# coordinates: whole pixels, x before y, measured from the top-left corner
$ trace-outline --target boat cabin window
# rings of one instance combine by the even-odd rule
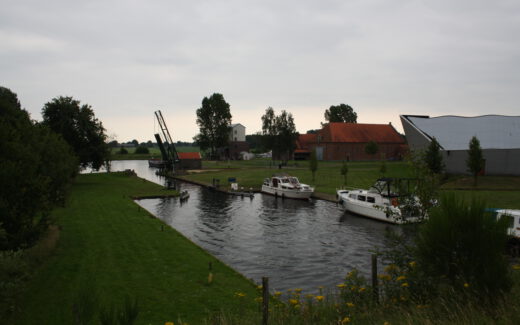
[[[286,178],[285,178],[281,180],[283,184],[284,183],[289,183],[289,180]]]
[[[356,199],[356,195],[354,194],[349,194],[349,198],[354,199]]]
[[[358,195],[358,200],[362,201],[366,201],[366,197],[362,195]]]
[[[375,198],[373,197],[367,196],[366,201],[370,203],[375,203]]]
[[[277,178],[273,178],[272,181],[273,187],[277,187],[278,185],[278,179]]]
[[[508,218],[508,227],[510,228],[514,228],[514,224],[515,218],[512,216],[506,214],[502,214],[500,217],[501,219],[504,218]]]

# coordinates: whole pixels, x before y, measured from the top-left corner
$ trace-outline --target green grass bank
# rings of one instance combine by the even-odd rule
[[[73,324],[73,305],[81,294],[94,297],[98,305],[107,307],[113,304],[120,308],[126,296],[137,299],[139,306],[138,324],[163,324],[168,321],[173,321],[177,324],[179,318],[190,324],[199,324],[213,311],[253,307],[248,304],[237,306],[235,292],[242,292],[252,296],[256,290],[253,284],[242,276],[210,255],[177,232],[149,214],[132,201],[131,196],[155,196],[170,192],[155,184],[123,173],[79,175],[65,207],[55,210],[53,214],[61,230],[58,245],[49,258],[34,272],[19,303],[21,309],[15,313],[11,323],[16,324]],[[208,265],[210,261],[213,266],[214,281],[208,285]]]
[[[277,173],[283,172],[298,177],[301,182],[315,186],[315,191],[328,197],[335,198],[336,189],[344,186],[344,179],[340,172],[342,162],[320,162],[313,181],[308,161],[292,161],[282,169],[278,169],[278,165],[269,159],[255,159],[247,161],[203,161],[203,170],[199,173],[195,173],[183,176],[181,178],[203,184],[210,185],[213,178],[220,179],[220,183],[224,188],[228,186],[228,177],[235,177],[240,186],[260,190],[263,179]],[[448,178],[441,187],[441,191],[450,191],[461,197],[468,198],[472,196],[478,196],[487,202],[489,207],[520,209],[520,177],[514,176],[485,176],[479,177],[478,185],[474,187],[472,177],[459,176]],[[410,167],[406,162],[386,162],[386,171],[383,176],[380,171],[381,161],[373,162],[348,162],[347,186],[353,188],[368,188],[380,177],[413,177]]]

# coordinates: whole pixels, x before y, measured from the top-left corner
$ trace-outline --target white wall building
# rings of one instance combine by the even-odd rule
[[[229,141],[234,142],[242,142],[246,141],[245,138],[245,126],[239,123],[235,123],[237,124],[231,124],[231,129],[229,137]]]

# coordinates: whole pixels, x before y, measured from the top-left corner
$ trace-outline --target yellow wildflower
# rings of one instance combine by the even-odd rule
[[[262,285],[258,285],[257,288],[258,290],[262,290]]]
[[[394,264],[389,264],[391,265],[386,266],[384,270],[386,272],[391,272],[398,269],[398,267]]]
[[[464,285],[464,288],[469,288],[470,286],[470,284],[468,283],[464,283],[463,287]]]
[[[513,265],[512,268],[515,270],[520,270],[520,264],[515,264],[517,265]]]
[[[396,281],[401,281],[406,279],[407,278],[403,275],[402,275],[398,277],[397,276]]]
[[[385,325],[392,325],[387,321],[386,321],[382,324]]]
[[[350,302],[348,302],[347,301],[346,306],[351,308],[355,306],[354,303]]]
[[[350,322],[351,320],[350,318],[346,316],[346,317],[343,318],[341,322],[341,324],[346,324]]]
[[[382,274],[378,275],[378,278],[382,280],[390,281],[391,280],[391,276],[388,274]]]
[[[289,303],[292,305],[296,305],[300,302],[296,299],[289,299]]]
[[[358,292],[361,293],[365,291],[367,289],[365,287],[361,287],[361,289],[360,287]]]
[[[406,282],[405,282],[400,285],[403,287],[409,287],[409,284]]]
[[[245,297],[246,295],[245,293],[239,292],[235,292],[235,296],[241,298],[241,297]]]
[[[274,293],[275,297],[280,297],[282,294],[282,292],[278,291],[277,291]]]
[[[357,286],[352,286],[351,289],[352,291],[356,291],[357,290]]]
[[[261,303],[263,300],[263,298],[261,297],[256,297],[254,300],[259,303]]]
[[[299,309],[302,307],[298,304],[297,304],[295,305],[294,306],[295,309]]]
[[[345,288],[346,286],[346,284],[342,283],[340,284],[338,284],[337,287],[341,289]]]
[[[174,325],[174,322],[166,322],[165,325]]]
[[[410,261],[412,262],[409,262],[409,266],[413,268],[414,267],[418,264],[414,261]]]
[[[357,272],[354,270],[350,271],[347,275],[347,278],[350,278],[354,276]]]
[[[324,298],[324,296],[318,295],[320,296],[316,296],[315,299],[318,301],[322,301]]]
[[[302,291],[302,289],[300,288],[298,288],[296,289],[295,290],[296,293],[301,293]]]

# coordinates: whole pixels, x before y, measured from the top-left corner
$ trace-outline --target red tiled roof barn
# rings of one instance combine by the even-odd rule
[[[371,160],[380,160],[383,153],[386,159],[393,160],[401,159],[407,148],[404,138],[395,130],[391,124],[368,124],[346,123],[329,123],[324,125],[322,129],[315,134],[302,134],[297,141],[295,153],[295,159],[306,157],[305,152],[310,153],[311,150],[315,150],[319,160],[344,160],[348,161]],[[372,141],[376,142],[379,148],[377,155],[370,155],[365,152],[366,144]]]

